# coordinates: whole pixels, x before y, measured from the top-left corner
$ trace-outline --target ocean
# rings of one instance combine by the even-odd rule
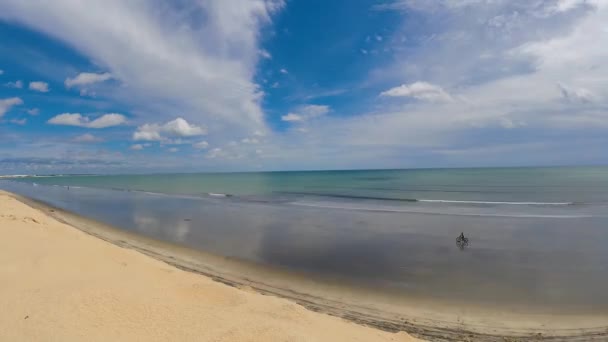
[[[131,175],[96,175],[29,177],[0,181],[0,187],[127,230],[220,255],[326,278],[333,281],[354,282],[374,289],[449,301],[501,306],[515,310],[535,308],[541,311],[575,313],[608,312],[608,189],[608,167],[548,167],[544,168],[491,168],[390,170]],[[469,239],[469,245],[461,249],[454,241],[462,231]]]

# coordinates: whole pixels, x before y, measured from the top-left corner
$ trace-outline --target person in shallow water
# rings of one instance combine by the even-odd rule
[[[461,234],[457,237],[456,241],[457,245],[460,249],[462,249],[467,246],[468,246],[469,239],[466,237],[465,237],[463,232],[461,232]]]

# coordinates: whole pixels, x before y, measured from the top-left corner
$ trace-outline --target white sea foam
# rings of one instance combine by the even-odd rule
[[[359,211],[378,212],[409,213],[413,214],[434,215],[459,216],[492,217],[519,218],[551,218],[570,219],[595,217],[595,215],[570,215],[550,214],[504,213],[474,213],[452,212],[441,212],[429,210],[421,210],[385,207],[380,206],[376,207],[353,206],[328,203],[306,202],[296,201],[289,204],[300,206],[319,208],[345,210]]]
[[[572,202],[518,202],[496,201],[476,201],[454,200],[443,200],[423,199],[419,199],[418,202],[433,203],[442,203],[465,204],[484,204],[507,205],[551,205],[562,206],[575,204]]]
[[[219,193],[208,193],[209,196],[214,197],[227,197],[231,196],[229,194]]]

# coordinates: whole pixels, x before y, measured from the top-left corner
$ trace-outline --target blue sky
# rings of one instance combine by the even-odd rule
[[[5,0],[0,5],[0,173],[105,173],[440,167],[608,164],[608,0],[395,0],[341,1],[263,0],[97,1],[77,2],[66,0],[44,2]]]

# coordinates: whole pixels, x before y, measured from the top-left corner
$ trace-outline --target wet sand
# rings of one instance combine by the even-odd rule
[[[27,200],[0,191],[0,228],[3,237],[0,244],[0,341],[120,341],[311,341],[417,341],[404,332],[395,333],[378,330],[324,314],[313,312],[291,301],[273,296],[264,296],[243,285],[238,289],[221,283],[222,279],[199,275],[204,272],[185,272],[194,264],[188,259],[177,260],[169,247],[166,251],[152,241],[141,240],[83,219],[36,205],[38,209],[26,205]],[[78,222],[80,230],[66,224],[67,221]]]
[[[18,196],[13,197],[42,211],[52,218],[77,228],[83,232],[129,250],[145,254],[182,270],[200,274],[224,284],[254,292],[286,298],[311,310],[325,313],[389,332],[406,331],[413,335],[439,341],[473,340],[480,341],[504,341],[505,337],[517,340],[537,340],[541,338],[570,341],[608,338],[608,317],[601,315],[591,315],[541,314],[523,311],[519,312],[503,311],[500,306],[494,308],[470,306],[465,303],[456,305],[439,300],[432,302],[411,296],[405,296],[387,291],[381,293],[349,284],[316,279],[308,274],[302,274],[210,254],[116,229],[92,220]],[[396,335],[386,335],[392,338]]]

